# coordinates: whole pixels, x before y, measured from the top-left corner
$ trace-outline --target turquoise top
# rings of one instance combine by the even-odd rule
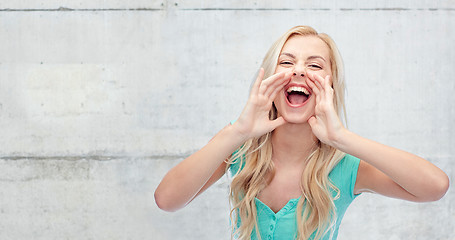
[[[297,229],[296,208],[299,198],[290,200],[281,210],[275,213],[266,205],[256,198],[255,200],[257,211],[257,218],[259,231],[262,240],[270,240],[274,239],[285,240],[292,240],[296,239],[297,233]],[[328,175],[334,185],[340,190],[340,197],[334,201],[336,209],[336,215],[337,217],[332,239],[336,239],[338,234],[338,229],[346,210],[350,204],[358,195],[354,195],[354,188],[356,180],[358,167],[360,160],[357,158],[346,154]],[[230,166],[231,175],[234,175],[239,169],[239,161],[238,161]],[[331,232],[330,231],[321,239],[326,240],[330,239]],[[257,239],[256,232],[257,231],[253,230],[251,239]],[[336,192],[333,190],[333,196],[336,196]],[[309,238],[313,239],[315,233]]]

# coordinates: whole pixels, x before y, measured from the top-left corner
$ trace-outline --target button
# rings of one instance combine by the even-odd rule
[[[291,201],[290,206],[293,207],[294,205],[293,201],[292,203]]]
[[[273,225],[270,225],[270,230],[273,230]]]
[[[268,239],[271,240],[272,238],[272,236],[270,235],[268,235]]]

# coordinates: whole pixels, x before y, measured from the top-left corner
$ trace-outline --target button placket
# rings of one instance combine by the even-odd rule
[[[269,233],[267,237],[268,240],[272,240],[274,235],[274,232],[277,220],[277,216],[275,214],[273,215],[272,216],[272,220],[271,218],[269,229]]]

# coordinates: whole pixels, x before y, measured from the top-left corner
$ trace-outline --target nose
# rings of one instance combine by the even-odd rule
[[[297,76],[298,75],[302,77],[304,77],[305,76],[303,72],[296,73],[298,72],[294,71],[293,76]]]
[[[297,67],[293,69],[293,76],[297,76],[304,77],[307,75],[306,70],[305,68],[297,68]]]

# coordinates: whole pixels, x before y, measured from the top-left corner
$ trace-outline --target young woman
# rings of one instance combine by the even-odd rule
[[[327,34],[320,34],[306,26],[298,26],[291,29],[275,42],[266,55],[257,78],[252,87],[249,99],[243,111],[237,120],[223,129],[205,146],[169,171],[156,190],[155,199],[158,206],[165,211],[174,211],[185,206],[220,178],[228,168],[233,175],[230,197],[232,208],[233,236],[238,239],[336,239],[340,222],[347,208],[354,198],[363,192],[373,192],[387,196],[418,202],[439,200],[446,192],[450,184],[447,175],[433,164],[417,156],[364,138],[346,129],[340,119],[344,112],[344,87],[342,61],[335,44]]]

